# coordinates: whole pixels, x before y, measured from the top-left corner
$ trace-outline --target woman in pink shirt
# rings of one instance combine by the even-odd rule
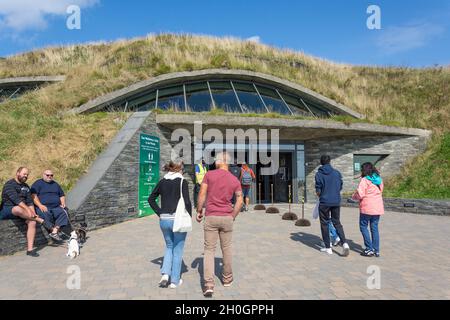
[[[351,198],[359,201],[360,213],[360,230],[363,236],[366,249],[360,255],[371,257],[373,256],[380,257],[378,224],[380,219],[380,216],[384,214],[384,208],[382,196],[383,188],[383,183],[378,171],[372,163],[368,162],[362,165],[361,170],[361,178],[357,189]],[[368,229],[369,224],[370,226],[370,236]]]

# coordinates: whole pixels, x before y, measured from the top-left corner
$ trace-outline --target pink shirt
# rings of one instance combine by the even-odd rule
[[[382,182],[379,188],[374,184],[367,179],[361,178],[360,182],[357,189],[353,195],[352,194],[352,199],[360,201],[359,205],[361,213],[369,215],[380,215],[384,214],[384,206],[382,196],[384,186]]]
[[[202,184],[208,185],[207,191],[206,208],[205,216],[222,216],[231,215],[233,210],[231,200],[235,192],[242,190],[239,180],[232,174],[229,171],[221,169],[215,169],[207,172],[203,179]]]

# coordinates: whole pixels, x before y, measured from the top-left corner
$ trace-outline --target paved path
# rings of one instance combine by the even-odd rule
[[[337,247],[332,257],[319,252],[320,230],[318,221],[314,220],[311,227],[296,227],[292,221],[283,221],[278,214],[270,215],[263,212],[251,212],[243,214],[236,220],[234,235],[234,270],[235,282],[231,288],[223,288],[217,278],[215,299],[450,299],[450,218],[400,213],[387,213],[381,220],[381,258],[362,258],[358,252],[361,248],[362,240],[358,226],[358,213],[356,209],[344,208],[342,220],[352,251],[348,258],[338,256],[343,248]],[[201,293],[200,281],[202,270],[202,234],[200,225],[194,223],[194,230],[187,238],[184,257],[187,271],[183,274],[184,284],[178,289],[162,289],[157,286],[160,277],[159,269],[163,253],[163,241],[156,216],[131,221],[92,232],[80,256],[74,260],[66,258],[66,248],[48,246],[40,250],[40,258],[26,257],[23,251],[12,256],[0,257],[0,299],[204,299]],[[78,265],[81,271],[81,289],[70,290],[66,288],[67,268],[71,265]],[[367,268],[372,265],[379,266],[381,274],[381,289],[368,290],[367,285]],[[308,205],[307,210],[309,219],[312,207]],[[282,206],[282,212],[286,212],[286,206]]]

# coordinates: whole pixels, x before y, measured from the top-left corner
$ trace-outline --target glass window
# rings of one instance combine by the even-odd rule
[[[329,117],[329,115],[327,111],[321,107],[314,103],[309,100],[307,100],[303,99],[303,100],[308,106],[315,115],[319,117]]]
[[[233,82],[233,84],[237,93],[242,106],[245,112],[252,113],[266,113],[267,111],[260,98],[259,97],[252,84],[249,83]]]
[[[384,159],[389,156],[385,154],[383,155],[378,155],[358,154],[354,154],[353,157],[353,163],[354,173],[355,175],[359,175],[361,171],[361,167],[363,163],[368,162],[370,162],[378,168],[380,162],[384,160]]]
[[[186,95],[188,110],[196,112],[204,112],[212,110],[212,103],[210,94],[206,82],[202,82],[200,83],[187,84],[185,87],[186,89]]]
[[[227,112],[237,113],[241,113],[241,109],[238,102],[235,94],[231,86],[230,82],[224,81],[211,81],[209,82],[214,101],[216,107],[221,109]]]
[[[127,107],[128,110],[137,111],[147,111],[152,109],[155,108],[156,92],[156,91],[151,92],[151,93],[143,95],[139,97],[134,97],[129,100],[128,109]]]
[[[257,88],[265,103],[269,112],[271,112],[283,114],[291,114],[289,110],[285,104],[281,99],[276,91],[273,89],[268,88],[257,85]]]
[[[161,109],[168,110],[181,111],[185,111],[183,86],[179,85],[181,86],[177,86],[161,89],[159,90],[158,95],[158,103],[157,107]]]
[[[305,116],[312,116],[311,114],[298,98],[285,93],[280,92],[280,93],[283,97],[283,98],[290,107],[293,113],[298,115]]]

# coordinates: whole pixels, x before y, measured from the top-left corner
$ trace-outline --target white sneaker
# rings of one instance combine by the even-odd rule
[[[345,256],[345,257],[349,255],[350,251],[349,246],[347,243],[344,243],[343,246],[343,256]]]
[[[169,277],[167,274],[164,274],[161,278],[160,283],[159,281],[159,286],[162,287],[166,287],[168,283]]]
[[[333,253],[331,248],[321,248],[320,251],[323,252],[328,253],[330,255],[334,254]]]
[[[180,284],[176,285],[173,283],[172,282],[169,286],[169,288],[174,289],[181,285],[183,282],[182,278],[181,280],[180,278],[179,283]]]
[[[338,246],[340,242],[340,238],[338,237],[337,237],[334,242],[333,245],[334,246]]]

